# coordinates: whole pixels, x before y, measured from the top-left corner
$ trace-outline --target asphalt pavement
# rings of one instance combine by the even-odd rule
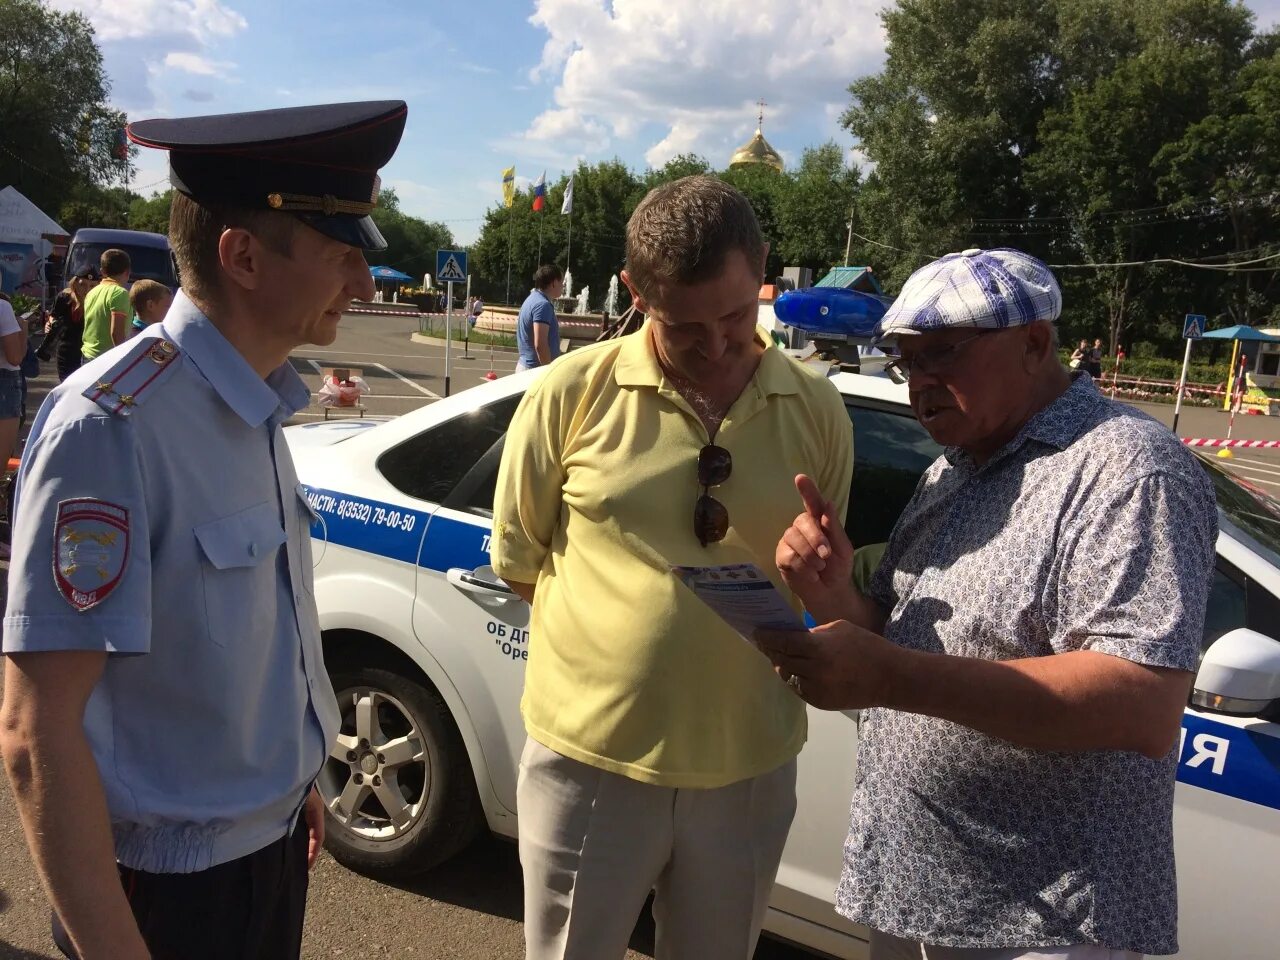
[[[412,883],[394,886],[377,883],[350,872],[323,855],[312,877],[304,955],[308,958],[367,957],[514,960],[523,956],[521,878],[514,845],[484,837],[451,861]],[[395,416],[437,401],[446,393],[444,345],[413,342],[417,326],[412,318],[346,315],[341,323],[336,341],[329,347],[299,349],[291,361],[315,393],[320,387],[323,369],[343,366],[359,369],[372,390],[364,399],[366,416]],[[0,776],[0,960],[57,957],[48,934],[48,909],[30,863],[7,784]],[[449,359],[449,387],[453,393],[482,382],[490,369],[500,376],[514,371],[513,352],[456,344]],[[1240,451],[1220,464],[1274,495],[1280,495],[1280,449]],[[1223,411],[1185,407],[1178,429],[1183,437],[1225,438],[1229,419]],[[1240,416],[1236,420],[1232,437],[1280,441],[1280,418]],[[653,956],[652,926],[646,915],[637,926],[629,958]],[[763,940],[756,960],[798,960],[809,955],[785,945]],[[52,381],[51,371],[30,384],[29,409],[32,415]],[[1172,420],[1172,407],[1155,404],[1137,405],[1167,424]],[[294,419],[300,423],[323,417],[325,412],[314,402]]]

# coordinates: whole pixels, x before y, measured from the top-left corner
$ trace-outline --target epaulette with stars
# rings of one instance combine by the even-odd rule
[[[155,387],[170,375],[180,365],[181,351],[172,341],[159,337],[139,337],[134,345],[105,374],[83,391],[83,395],[114,415],[127,416],[153,394]]]

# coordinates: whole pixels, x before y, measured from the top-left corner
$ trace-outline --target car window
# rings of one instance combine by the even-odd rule
[[[144,247],[125,244],[114,247],[110,244],[81,242],[73,245],[63,275],[68,278],[87,268],[98,269],[102,253],[109,249],[123,249],[128,253],[131,263],[130,276],[132,280],[151,279],[170,287],[176,286],[177,280],[171,251],[161,247]]]
[[[914,416],[847,399],[846,407],[852,423],[854,438],[854,472],[851,486],[846,530],[855,547],[863,547],[886,542],[899,516],[914,493],[920,477],[941,453],[943,449],[932,440]]]
[[[407,495],[436,504],[443,504],[477,464],[505,434],[520,399],[516,394],[437,425],[388,450],[378,459],[377,468],[387,481]]]
[[[1246,596],[1246,587],[1243,576],[1220,560],[1212,578],[1206,612],[1201,650],[1202,657],[1212,643],[1228,632],[1246,626],[1248,622]]]

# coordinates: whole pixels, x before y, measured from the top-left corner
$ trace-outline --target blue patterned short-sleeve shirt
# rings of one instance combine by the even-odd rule
[[[1064,394],[1033,418],[1010,444],[980,468],[962,451],[950,450],[929,468],[897,525],[869,592],[890,613],[885,636],[911,649],[998,660],[1093,650],[1149,665],[1192,671],[1197,665],[1217,530],[1215,496],[1206,474],[1166,427],[1101,396],[1088,376],[1078,375]],[[1176,952],[1176,888],[1171,831],[1176,752],[1155,761],[1133,752],[1058,753],[1021,748],[948,721],[876,708],[866,713],[837,907],[845,917],[895,935],[952,947],[1012,948],[1090,943],[1153,955]]]

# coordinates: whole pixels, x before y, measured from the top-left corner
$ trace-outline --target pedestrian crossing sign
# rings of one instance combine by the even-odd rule
[[[1204,335],[1207,317],[1205,315],[1189,314],[1185,316],[1184,330],[1183,335],[1185,339],[1201,339]]]
[[[439,283],[460,282],[465,282],[467,278],[467,251],[447,250],[437,250],[436,279]]]

